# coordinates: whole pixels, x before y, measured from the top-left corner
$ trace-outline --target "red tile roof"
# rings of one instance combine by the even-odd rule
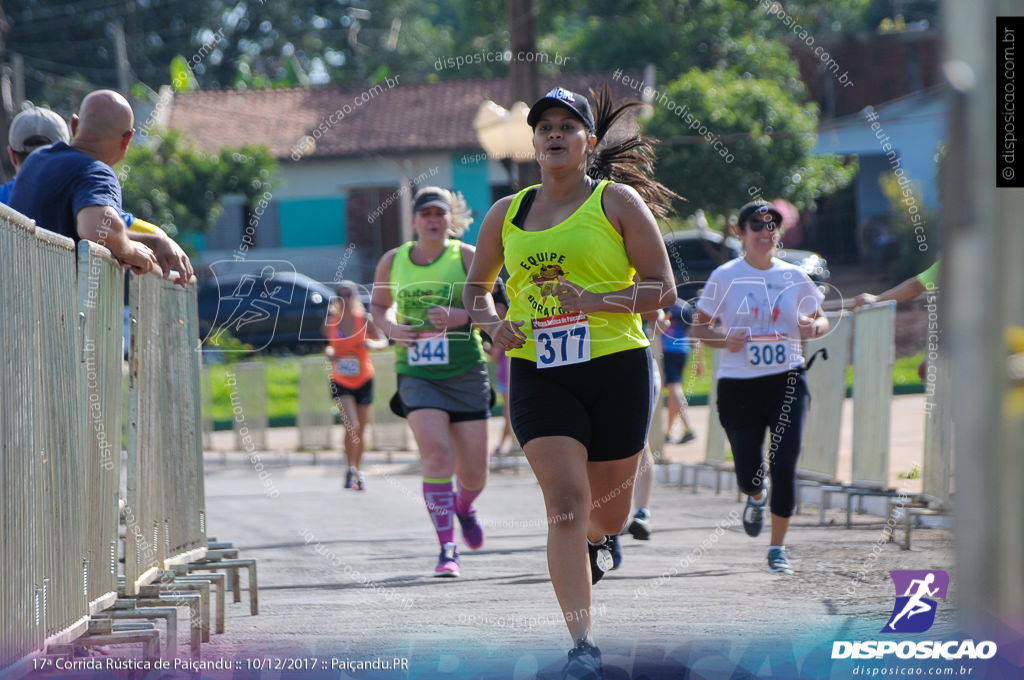
[[[254,143],[268,145],[276,158],[288,161],[303,138],[319,127],[321,131],[313,153],[299,154],[318,158],[480,149],[472,124],[480,103],[490,99],[506,107],[511,106],[508,78],[447,80],[434,83],[397,84],[389,89],[385,83],[376,89],[353,85],[265,90],[223,90],[176,93],[171,110],[170,127],[185,131],[201,148],[211,151]],[[639,93],[612,81],[609,75],[572,75],[559,80],[541,79],[541,92],[560,84],[582,93],[608,79],[617,98],[639,99]]]

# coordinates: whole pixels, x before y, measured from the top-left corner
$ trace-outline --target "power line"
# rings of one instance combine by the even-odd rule
[[[54,12],[47,16],[35,16],[37,11],[24,12],[9,11],[7,15],[14,31],[36,35],[64,28],[73,23],[81,24],[84,20],[92,18],[92,14],[100,14],[94,19],[103,23],[123,15],[125,5],[124,0],[99,0],[94,4],[89,4],[77,2],[64,4],[60,9],[64,10],[68,7],[73,7],[75,11],[69,14],[65,11]],[[163,3],[159,0],[154,0],[145,11],[150,14],[155,10],[175,6],[174,3]],[[25,12],[34,15],[29,18],[24,17]]]
[[[73,66],[39,58],[31,55],[24,55],[26,59],[35,62],[38,67],[47,70],[53,70],[59,72],[71,74],[90,72],[102,76],[106,76],[113,75],[115,78],[117,73],[116,68],[106,68],[77,65]]]

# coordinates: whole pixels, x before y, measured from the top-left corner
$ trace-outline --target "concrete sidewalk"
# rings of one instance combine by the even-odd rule
[[[923,394],[893,396],[892,401],[889,486],[903,488],[912,494],[921,491],[921,479],[901,479],[900,474],[909,473],[915,465],[922,466],[924,457],[925,399]],[[707,406],[689,407],[689,415],[699,439],[685,445],[652,443],[654,450],[660,450],[665,462],[694,464],[704,460],[707,426],[710,410]],[[842,421],[840,425],[839,481],[849,482],[852,478],[852,461],[853,401],[847,398],[844,402]],[[295,452],[299,440],[297,427],[269,428],[267,439],[270,452],[281,453]],[[233,431],[213,432],[213,452],[237,452]],[[333,450],[315,454],[327,462],[337,460],[341,447],[342,427],[337,425],[332,432]],[[493,449],[502,428],[502,418],[492,418],[489,427],[489,449]],[[404,428],[401,424],[385,425],[388,441],[396,439],[395,428]],[[311,454],[301,453],[295,456],[296,462],[308,460]],[[416,445],[409,431],[406,440],[411,450]],[[391,455],[394,460],[404,459],[403,452],[395,451]],[[373,432],[368,436],[372,447]]]

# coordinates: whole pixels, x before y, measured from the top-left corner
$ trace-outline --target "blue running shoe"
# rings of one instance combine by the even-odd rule
[[[794,571],[788,559],[788,550],[784,548],[774,548],[769,550],[767,559],[769,567],[769,571],[773,573],[778,573],[793,574]]]
[[[622,562],[623,556],[618,534],[611,536],[607,537],[606,541],[608,545],[612,560],[612,570],[618,569]]]

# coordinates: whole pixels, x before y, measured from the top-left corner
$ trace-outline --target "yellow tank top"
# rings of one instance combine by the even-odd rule
[[[522,358],[537,362],[537,348],[534,336],[553,323],[550,318],[565,314],[553,292],[558,276],[597,294],[627,288],[632,285],[636,270],[629,262],[622,237],[609,222],[602,209],[602,194],[609,181],[601,181],[585,202],[566,220],[541,231],[524,231],[512,222],[527,192],[538,187],[527,188],[515,196],[505,216],[502,232],[505,264],[509,274],[507,289],[510,305],[508,317],[512,321],[527,320],[522,329],[527,339],[525,346],[507,352],[508,356]],[[649,346],[649,342],[643,332],[640,316],[634,313],[596,312],[587,315],[591,359],[630,349]],[[550,356],[551,350],[545,345],[542,357]],[[574,338],[569,337],[569,352],[573,352]]]

